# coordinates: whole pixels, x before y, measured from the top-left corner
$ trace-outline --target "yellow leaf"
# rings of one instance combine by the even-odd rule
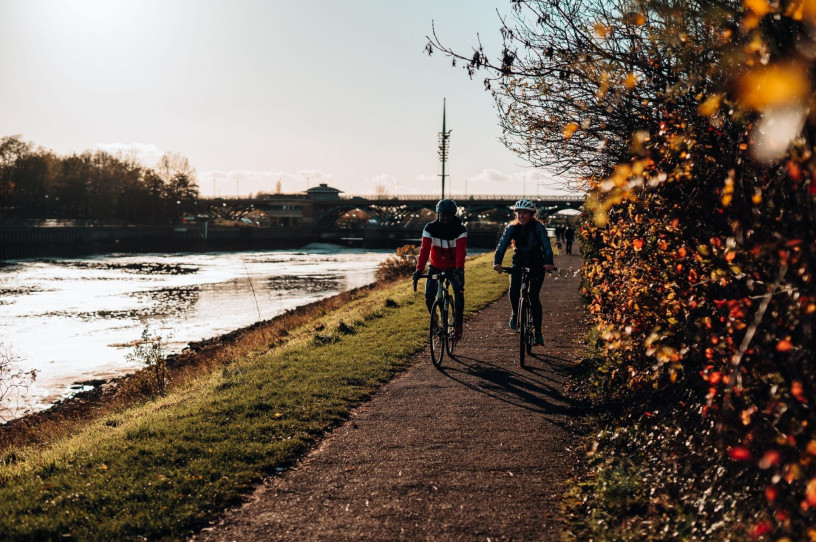
[[[722,98],[722,94],[713,94],[707,98],[704,102],[699,105],[698,110],[699,114],[705,117],[709,117],[715,114],[719,109]]]
[[[740,105],[747,108],[762,111],[770,107],[783,106],[800,102],[810,93],[810,86],[804,67],[797,63],[791,63],[759,67],[741,76],[737,81],[737,97]]]
[[[767,0],[744,0],[745,7],[761,18],[765,15],[770,11],[770,7]]]
[[[624,82],[625,86],[630,90],[634,89],[637,84],[638,79],[637,78],[632,72],[628,73],[626,78]]]
[[[743,19],[742,23],[742,27],[745,31],[754,29],[760,22],[760,18],[756,14],[752,12],[748,12]]]
[[[644,14],[639,12],[630,12],[625,15],[623,20],[625,24],[631,24],[639,26],[643,26],[646,22],[646,18]]]
[[[563,134],[565,139],[570,139],[577,129],[578,131],[579,125],[575,123],[569,123],[564,127]]]

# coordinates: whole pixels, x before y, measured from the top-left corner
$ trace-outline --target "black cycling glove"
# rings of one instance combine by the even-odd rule
[[[460,289],[464,290],[465,284],[465,272],[464,268],[455,268],[454,275],[458,283]]]

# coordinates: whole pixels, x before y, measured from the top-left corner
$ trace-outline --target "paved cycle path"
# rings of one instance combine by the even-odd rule
[[[578,458],[570,451],[575,438],[573,429],[581,408],[564,394],[564,383],[580,354],[585,318],[579,302],[579,256],[556,255],[559,277],[548,276],[542,289],[545,347],[536,347],[526,369],[518,366],[518,335],[508,329],[510,306],[506,296],[471,318],[453,360],[446,356],[439,371],[431,365],[427,348],[414,365],[382,388],[373,399],[355,410],[349,420],[330,434],[295,467],[266,481],[238,508],[228,511],[220,522],[196,535],[193,540],[239,541],[284,540],[362,541],[409,540],[560,540],[560,505],[566,479]]]

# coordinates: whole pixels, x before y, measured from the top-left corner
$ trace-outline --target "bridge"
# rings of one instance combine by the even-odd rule
[[[419,244],[424,224],[435,218],[436,195],[413,195],[341,196],[341,191],[322,184],[299,194],[260,195],[254,198],[198,199],[196,214],[185,217],[184,224],[158,225],[49,224],[0,227],[0,260],[25,257],[64,256],[104,252],[240,250],[295,248],[314,242],[355,245],[375,248],[394,248],[406,244]],[[514,216],[509,207],[522,196],[516,195],[454,197],[459,207],[459,215],[468,227],[469,246],[487,248],[494,247],[503,226]],[[580,208],[584,201],[582,194],[528,197],[537,204],[541,217],[551,217],[560,210]]]
[[[199,199],[200,219],[230,221],[250,227],[278,229],[287,229],[290,233],[326,242],[356,242],[369,245],[397,245],[408,242],[418,243],[423,225],[435,218],[435,206],[440,197],[436,195],[407,195],[341,196],[341,190],[322,184],[299,194],[262,194],[252,198]],[[497,234],[513,216],[510,207],[521,195],[474,195],[454,198],[459,208],[459,216],[468,228],[470,241],[475,246],[490,246],[495,243]],[[567,209],[578,210],[583,204],[586,196],[577,194],[526,196],[538,206],[538,213],[545,221],[560,211]]]

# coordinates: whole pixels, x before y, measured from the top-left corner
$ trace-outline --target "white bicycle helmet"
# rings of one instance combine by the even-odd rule
[[[512,208],[513,211],[522,210],[527,210],[533,213],[535,213],[537,209],[536,205],[531,201],[527,199],[521,199],[516,202]]]

